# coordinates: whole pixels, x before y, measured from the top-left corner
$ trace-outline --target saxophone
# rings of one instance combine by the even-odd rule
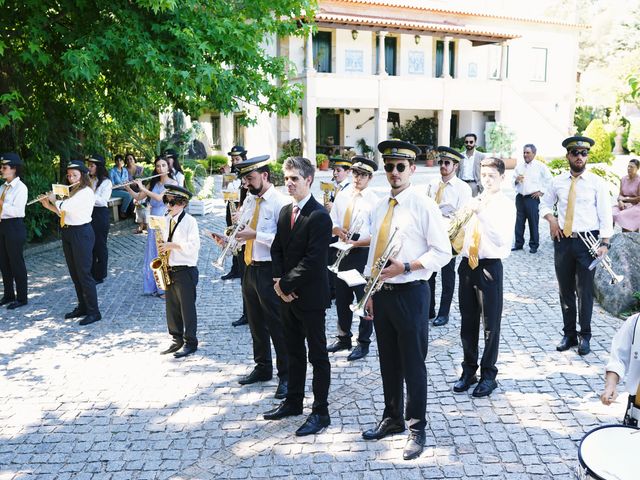
[[[160,254],[150,262],[150,265],[156,285],[159,290],[166,290],[171,281],[168,270],[169,264],[169,252]],[[163,217],[150,217],[149,226],[155,230],[155,237],[156,247],[158,251],[160,246],[163,242],[162,240],[164,236]]]

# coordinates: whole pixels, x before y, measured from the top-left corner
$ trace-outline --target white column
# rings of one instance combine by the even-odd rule
[[[449,146],[450,140],[450,133],[451,111],[450,109],[445,109],[437,111],[438,117],[438,145]]]
[[[381,142],[388,139],[387,128],[388,108],[383,107],[375,109],[375,143],[374,148],[376,161],[380,164],[381,160],[381,156],[377,149],[377,145]]]
[[[507,78],[508,52],[508,48],[506,42],[501,43],[501,61],[500,76],[500,80],[506,80]]]
[[[221,114],[220,119],[220,136],[221,148],[223,155],[230,151],[233,146],[234,138],[233,130],[234,122],[234,117],[232,113],[230,114]]]
[[[444,37],[443,44],[444,44],[443,53],[443,70],[441,78],[451,78],[449,70],[450,70],[449,51],[449,42],[451,41],[451,37]]]
[[[380,31],[377,35],[378,35],[378,69],[377,74],[381,76],[386,76],[387,74],[385,68],[385,38],[388,32],[384,31]]]
[[[311,31],[306,38],[305,53],[305,73],[312,72],[316,72],[313,63],[313,39]]]

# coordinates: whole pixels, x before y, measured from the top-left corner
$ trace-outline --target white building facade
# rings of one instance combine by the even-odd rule
[[[523,144],[534,143],[543,156],[562,154],[561,141],[572,133],[578,54],[578,36],[581,26],[552,19],[525,18],[504,14],[445,8],[448,3],[408,0],[321,0],[314,19],[318,32],[305,39],[293,37],[279,39],[268,44],[269,54],[287,56],[300,72],[293,80],[305,85],[305,96],[299,112],[280,118],[248,110],[258,121],[254,127],[241,127],[239,118],[244,112],[224,116],[210,111],[199,118],[215,150],[226,154],[234,143],[244,145],[251,156],[265,154],[276,156],[284,142],[296,138],[302,139],[304,156],[314,159],[317,152],[326,152],[332,143],[340,153],[354,148],[361,138],[371,147],[388,138],[392,126],[417,117],[437,119],[437,145],[447,145],[467,133],[477,133],[479,145],[485,145],[484,133],[487,122],[502,122],[514,131],[516,155]]]

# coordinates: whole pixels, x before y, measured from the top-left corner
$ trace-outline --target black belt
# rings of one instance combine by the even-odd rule
[[[247,266],[262,267],[267,266],[271,266],[273,262],[269,261],[253,261]]]
[[[90,226],[90,223],[85,223],[87,224],[76,225],[72,225],[66,224],[61,228],[66,229],[72,229],[79,228],[87,226]]]
[[[579,235],[583,236],[590,234],[596,237],[600,236],[599,235],[599,230],[591,230],[593,231],[576,232],[572,232],[569,238],[580,238]]]
[[[402,283],[384,283],[381,289],[387,291],[400,291],[405,290],[426,284],[428,282],[425,280],[417,280],[412,282]]]
[[[24,217],[12,217],[10,218],[2,218],[0,221],[0,222],[4,223],[8,222],[23,221],[24,219]]]
[[[477,183],[475,179],[471,180],[463,180],[464,182],[469,183],[474,182],[472,183]]]
[[[196,268],[193,266],[169,266],[167,270],[171,273],[174,273],[186,270],[193,268]]]

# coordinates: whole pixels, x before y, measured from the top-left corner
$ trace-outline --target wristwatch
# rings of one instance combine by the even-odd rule
[[[409,262],[405,262],[404,265],[404,273],[410,273],[411,271],[411,267]]]
[[[600,246],[604,246],[608,249],[611,249],[611,244],[606,242],[602,242],[601,241]]]

